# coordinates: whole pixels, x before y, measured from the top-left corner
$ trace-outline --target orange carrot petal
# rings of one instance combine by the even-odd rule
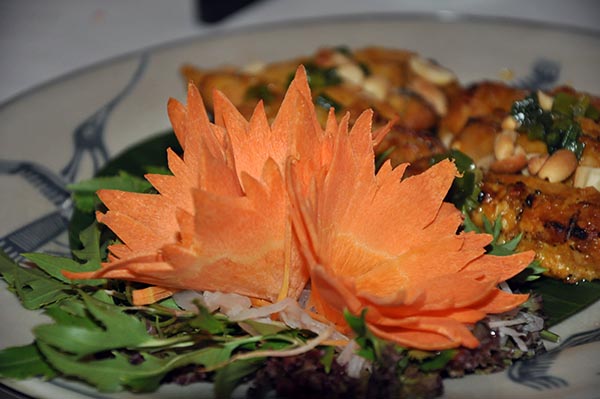
[[[529,298],[529,294],[511,294],[498,289],[494,289],[489,296],[477,304],[473,306],[475,308],[486,313],[494,314],[501,313],[511,310],[525,302]]]
[[[142,289],[133,290],[132,294],[133,304],[137,306],[152,304],[164,299],[171,297],[177,290],[173,290],[162,287],[152,286]]]
[[[482,271],[490,278],[496,279],[498,281],[505,281],[519,273],[529,265],[533,260],[535,256],[535,251],[527,251],[508,256],[501,256],[485,255],[475,260],[465,267],[464,271]]]

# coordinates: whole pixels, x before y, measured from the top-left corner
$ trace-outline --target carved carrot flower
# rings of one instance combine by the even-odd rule
[[[527,295],[513,295],[498,289],[496,285],[523,270],[533,258],[533,251],[506,257],[484,255],[484,247],[492,241],[490,235],[457,232],[462,220],[460,212],[443,200],[457,172],[453,163],[446,161],[437,164],[422,174],[401,181],[406,165],[393,169],[388,161],[375,175],[373,149],[370,142],[371,114],[365,111],[349,132],[347,118],[342,121],[334,138],[331,161],[325,173],[315,176],[309,196],[304,193],[305,185],[299,181],[294,163],[288,167],[288,185],[294,207],[293,215],[294,225],[310,270],[311,296],[309,303],[318,313],[337,324],[340,330],[349,331],[343,316],[344,308],[357,316],[366,308],[366,322],[375,335],[404,346],[428,350],[438,350],[461,346],[473,348],[479,344],[467,326],[483,318],[489,313],[501,313],[516,307],[527,299]]]
[[[156,287],[134,292],[134,301],[138,304],[153,302],[169,295],[175,290],[190,289],[229,292],[272,301],[288,296],[297,298],[306,284],[309,275],[297,248],[297,241],[293,235],[283,171],[288,157],[299,159],[299,173],[310,177],[312,170],[319,170],[328,152],[326,133],[318,124],[304,69],[300,68],[272,125],[268,122],[261,102],[248,122],[223,95],[216,91],[214,99],[215,124],[210,122],[197,88],[190,83],[186,106],[173,99],[169,101],[168,112],[175,133],[184,151],[183,159],[168,149],[168,165],[173,175],[146,175],[159,194],[143,194],[101,189],[97,194],[109,210],[105,213],[97,213],[97,219],[115,232],[123,244],[110,246],[109,260],[99,271],[88,273],[64,273],[70,278],[114,278],[148,283]]]

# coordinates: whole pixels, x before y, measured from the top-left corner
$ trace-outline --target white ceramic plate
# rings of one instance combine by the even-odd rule
[[[502,70],[509,69],[519,78],[541,78],[540,73],[531,75],[534,65],[550,74],[547,83],[562,82],[599,95],[600,36],[580,31],[570,31],[519,22],[469,19],[445,21],[426,16],[387,16],[315,20],[209,36],[168,45],[113,60],[47,84],[0,107],[0,218],[0,247],[15,256],[19,252],[43,250],[65,252],[65,230],[70,208],[65,183],[88,177],[109,158],[128,146],[169,127],[166,111],[168,97],[184,98],[184,85],[178,73],[181,63],[190,62],[206,68],[228,63],[240,65],[259,60],[270,61],[312,53],[322,45],[344,45],[355,47],[377,45],[411,49],[436,60],[456,72],[463,83],[485,79],[500,79]],[[563,344],[535,362],[520,365],[504,373],[445,381],[447,398],[545,398],[558,397],[581,398],[598,397],[600,390],[600,308],[599,303],[556,327],[555,331],[563,337]],[[0,289],[0,347],[27,344],[33,339],[29,329],[45,320],[41,315],[24,310],[12,294]],[[130,394],[102,395],[84,385],[62,381],[42,382],[37,380],[17,381],[4,380],[3,384],[27,395],[44,398],[130,397]],[[190,387],[167,386],[155,393],[135,397],[146,398],[171,397],[211,397],[210,386],[198,384]]]

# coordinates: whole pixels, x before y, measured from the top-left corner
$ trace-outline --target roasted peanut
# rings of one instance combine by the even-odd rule
[[[552,96],[548,95],[539,89],[537,92],[538,101],[540,105],[541,108],[546,111],[550,111],[552,109],[553,103],[554,100]]]
[[[444,94],[436,85],[427,80],[417,77],[409,83],[408,88],[421,96],[434,110],[438,115],[442,116],[446,115],[448,109],[446,96]]]
[[[577,166],[577,159],[575,155],[571,150],[561,149],[551,155],[542,166],[538,173],[538,177],[545,179],[553,183],[556,182],[560,182],[568,178],[575,170]]]
[[[548,154],[545,154],[541,155],[537,155],[533,157],[528,160],[528,165],[527,165],[529,173],[532,175],[537,175],[540,170],[548,158]]]
[[[364,81],[362,86],[365,91],[374,97],[379,100],[384,100],[386,96],[387,92],[387,85],[386,81],[382,78],[378,76],[368,76]]]
[[[527,166],[527,158],[523,152],[515,152],[514,154],[507,158],[501,160],[497,160],[490,165],[490,170],[499,173],[516,173],[520,171]]]
[[[339,65],[336,69],[337,74],[345,81],[354,84],[358,85],[362,84],[364,78],[364,74],[360,67],[353,63],[344,63],[346,64]]]
[[[518,122],[511,116],[507,116],[502,122],[501,126],[503,130],[507,130],[514,131],[518,128]]]
[[[241,70],[241,72],[251,75],[256,75],[260,73],[265,69],[266,65],[264,62],[252,62],[250,63],[245,65]]]
[[[494,143],[494,154],[497,160],[502,160],[507,158],[511,156],[515,153],[515,141],[517,135],[515,131],[509,130],[505,130],[500,133],[496,135]]]
[[[409,65],[413,72],[432,83],[439,85],[445,85],[455,80],[456,78],[452,72],[428,60],[418,56],[414,56],[410,58]]]

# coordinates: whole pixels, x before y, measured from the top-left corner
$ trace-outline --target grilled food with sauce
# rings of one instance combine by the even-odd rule
[[[563,87],[547,92],[531,92],[494,82],[483,82],[471,86],[458,95],[450,98],[449,112],[440,123],[440,132],[450,147],[468,154],[484,172],[481,206],[472,212],[471,217],[481,226],[484,213],[491,221],[501,216],[503,222],[503,238],[510,239],[522,233],[523,237],[519,246],[519,250],[534,249],[548,275],[571,282],[600,278],[600,138],[600,102],[598,98]],[[563,137],[572,137],[558,144],[552,136],[561,128]]]
[[[535,249],[548,275],[570,282],[600,278],[600,107],[600,99],[567,87],[560,87],[548,92],[533,92],[498,82],[484,81],[462,88],[451,71],[413,52],[376,47],[362,49],[322,48],[312,55],[281,62],[204,70],[190,65],[183,66],[181,71],[185,79],[197,84],[210,110],[213,89],[220,89],[248,119],[258,100],[263,100],[268,117],[273,118],[297,65],[305,64],[320,120],[324,122],[331,106],[340,114],[349,112],[351,124],[363,109],[372,108],[375,113],[374,124],[379,125],[395,120],[394,128],[376,150],[380,156],[391,159],[393,165],[406,162],[412,163],[406,174],[419,173],[430,166],[432,157],[455,148],[471,157],[483,172],[481,204],[472,211],[471,218],[481,226],[484,214],[491,220],[503,217],[503,238],[510,239],[522,233],[519,250]]]
[[[214,88],[220,89],[231,100],[244,116],[249,117],[257,101],[263,100],[268,118],[274,117],[292,76],[298,65],[303,64],[307,70],[313,96],[320,121],[325,122],[329,108],[333,106],[338,114],[350,113],[350,124],[366,108],[374,109],[374,125],[382,125],[391,120],[395,121],[394,128],[378,149],[396,164],[407,162],[424,164],[434,154],[444,152],[445,148],[435,133],[439,120],[447,113],[447,99],[450,94],[461,90],[453,73],[409,51],[370,47],[354,51],[343,48],[324,48],[309,56],[268,64],[254,64],[239,68],[228,67],[210,70],[205,70],[189,65],[184,65],[181,70],[185,79],[194,82],[199,88],[208,108],[212,108],[211,95]]]
[[[547,268],[549,275],[566,281],[591,280],[600,276],[600,192],[593,187],[575,188],[566,184],[551,183],[535,177],[512,174],[500,174],[491,172],[485,175],[482,187],[480,208],[473,212],[472,218],[477,224],[483,225],[482,216],[486,215],[489,220],[494,220],[498,217],[502,218],[502,227],[501,239],[509,240],[522,233],[522,238],[517,248],[521,251],[534,250],[542,265]]]

